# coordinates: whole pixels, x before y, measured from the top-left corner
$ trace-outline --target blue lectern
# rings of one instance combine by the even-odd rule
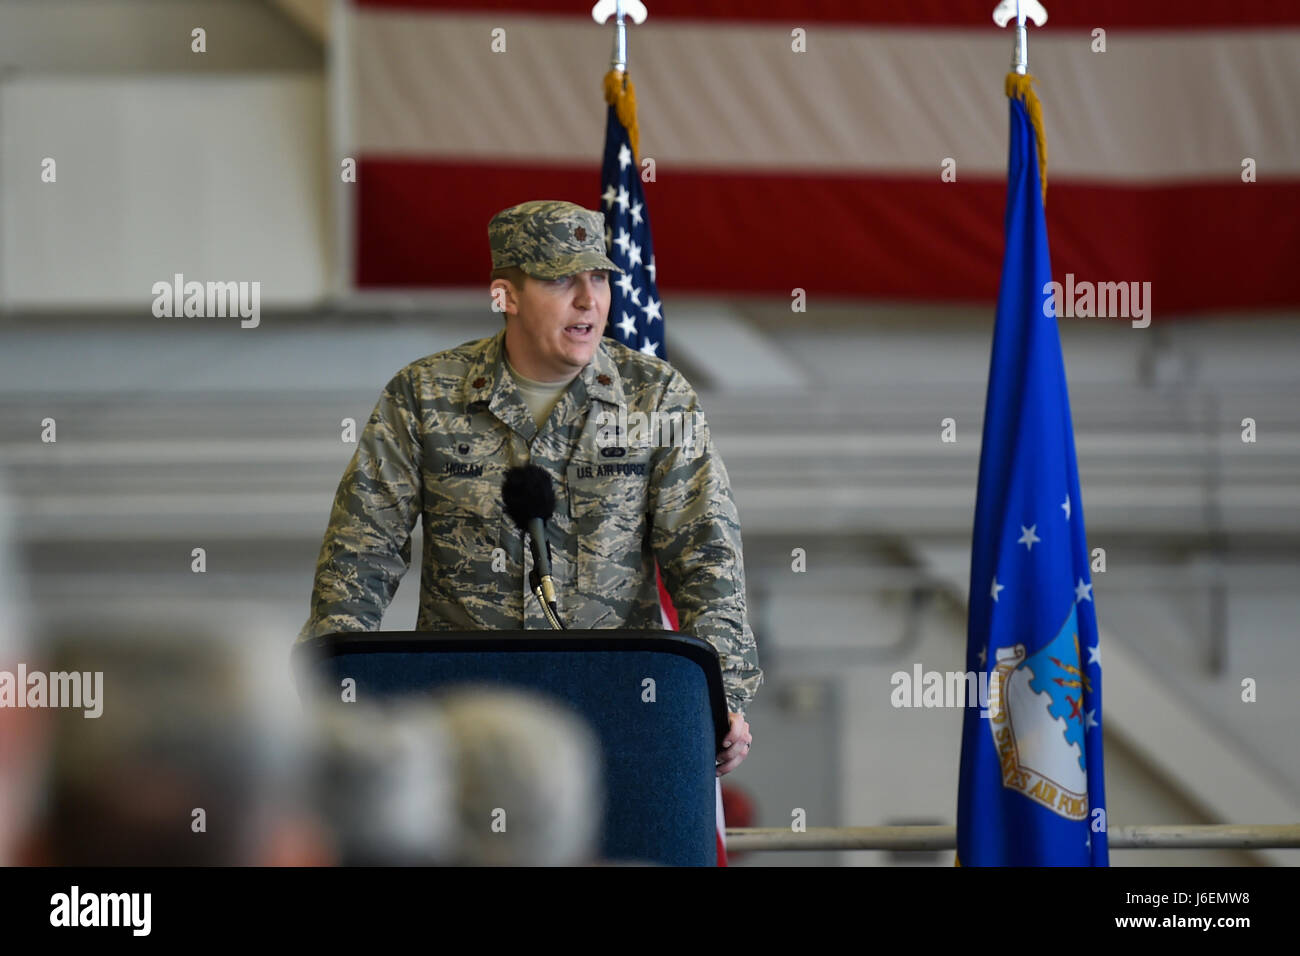
[[[606,798],[603,851],[607,860],[639,860],[672,865],[716,865],[715,755],[729,727],[717,650],[704,640],[664,630],[532,631],[408,632],[349,632],[323,636],[294,646],[294,664],[300,679],[337,688],[345,677],[355,680],[358,700],[425,694],[461,683],[492,683],[535,691],[565,702],[591,725],[602,744]]]

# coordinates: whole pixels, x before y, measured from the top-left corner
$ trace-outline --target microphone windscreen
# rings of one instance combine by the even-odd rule
[[[555,506],[555,492],[551,476],[538,465],[529,464],[525,466],[513,467],[507,470],[502,487],[502,494],[506,511],[520,528],[525,528],[529,521],[537,517],[545,521],[552,516]]]

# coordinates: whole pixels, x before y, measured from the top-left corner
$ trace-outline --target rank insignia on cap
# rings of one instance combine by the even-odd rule
[[[494,270],[514,266],[532,276],[546,280],[559,279],[589,270],[602,270],[613,273],[623,273],[624,269],[607,256],[603,240],[604,218],[602,213],[564,200],[532,200],[503,210],[494,215],[487,226]]]

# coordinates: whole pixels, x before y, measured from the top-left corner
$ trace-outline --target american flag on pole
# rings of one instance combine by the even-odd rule
[[[611,300],[606,334],[628,347],[666,360],[662,305],[658,294],[651,232],[637,153],[638,133],[634,89],[627,72],[611,69],[604,79],[607,119],[601,179],[601,207],[605,213],[607,255],[625,271],[616,278],[611,275]],[[677,615],[662,580],[658,577],[660,600],[665,626],[675,631],[678,626]]]
[[[634,88],[626,71],[610,70],[603,81],[608,112],[601,178],[601,204],[606,220],[606,243],[608,256],[625,271],[612,284],[607,335],[642,353],[666,359],[662,305],[659,297],[649,215],[646,205],[637,152],[637,129]],[[661,576],[656,572],[661,612],[666,629],[677,630],[680,622]],[[716,818],[718,865],[726,867],[725,832],[720,781],[716,785]]]
[[[610,258],[626,271],[613,283],[607,334],[629,347],[660,358],[666,358],[663,319],[658,291],[650,224],[633,136],[619,114],[630,100],[632,131],[636,130],[635,105],[631,81],[624,72],[611,71],[606,78],[607,124],[601,179],[601,206],[606,216],[606,241]]]

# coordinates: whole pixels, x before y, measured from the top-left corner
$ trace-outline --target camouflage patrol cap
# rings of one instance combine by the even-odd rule
[[[624,271],[606,256],[604,240],[605,224],[601,213],[570,202],[553,200],[537,200],[522,203],[499,212],[488,224],[493,269],[516,266],[528,274],[541,279],[554,279],[588,270],[599,269]]]

